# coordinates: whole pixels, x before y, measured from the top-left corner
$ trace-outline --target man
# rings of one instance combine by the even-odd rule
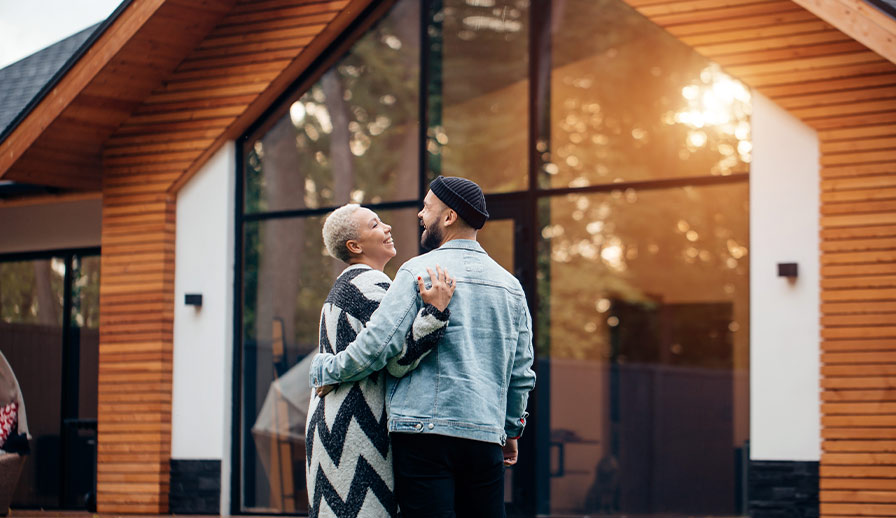
[[[421,244],[432,251],[403,264],[377,310],[353,343],[337,355],[321,354],[314,358],[310,373],[313,387],[361,379],[383,368],[389,358],[401,352],[407,332],[421,303],[417,283],[427,277],[426,268],[441,264],[457,279],[454,295],[449,305],[451,316],[444,336],[436,349],[414,371],[400,379],[387,379],[388,426],[392,441],[397,496],[403,517],[505,517],[503,498],[503,468],[517,462],[517,440],[525,426],[527,395],[535,387],[531,319],[520,283],[490,258],[475,239],[488,217],[482,190],[474,182],[458,177],[440,177],[433,181],[418,217],[423,228]]]

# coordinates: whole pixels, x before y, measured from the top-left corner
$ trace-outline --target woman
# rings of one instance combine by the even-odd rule
[[[322,397],[312,393],[306,426],[306,478],[309,500],[309,517],[397,517],[390,439],[386,427],[385,396],[385,373],[378,372],[366,379],[340,385]],[[323,227],[324,242],[329,254],[349,265],[338,277],[323,306],[320,327],[320,352],[336,353],[346,348],[366,324],[392,282],[382,269],[396,254],[390,226],[382,222],[373,211],[355,204],[348,204],[336,210],[327,217]],[[435,272],[429,271],[433,286],[428,289],[417,279],[424,305],[417,315],[400,354],[388,361],[387,371],[398,378],[416,367],[441,338],[448,320],[447,306],[454,292],[454,281],[438,265]]]

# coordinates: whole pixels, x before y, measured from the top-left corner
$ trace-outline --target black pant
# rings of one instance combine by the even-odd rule
[[[397,497],[402,518],[476,518],[505,518],[503,454],[501,447],[497,444],[432,434],[393,433],[391,437]]]

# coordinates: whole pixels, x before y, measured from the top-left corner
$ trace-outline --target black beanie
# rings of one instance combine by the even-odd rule
[[[465,178],[440,176],[431,183],[430,188],[439,199],[458,214],[461,218],[473,228],[478,229],[482,228],[489,216],[487,211],[483,192],[477,184]]]

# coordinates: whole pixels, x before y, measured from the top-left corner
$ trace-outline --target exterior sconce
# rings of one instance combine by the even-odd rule
[[[202,305],[202,294],[185,294],[185,304],[195,306],[198,310]]]
[[[793,281],[798,277],[798,263],[777,263],[778,271],[778,276],[788,278],[788,280]]]

